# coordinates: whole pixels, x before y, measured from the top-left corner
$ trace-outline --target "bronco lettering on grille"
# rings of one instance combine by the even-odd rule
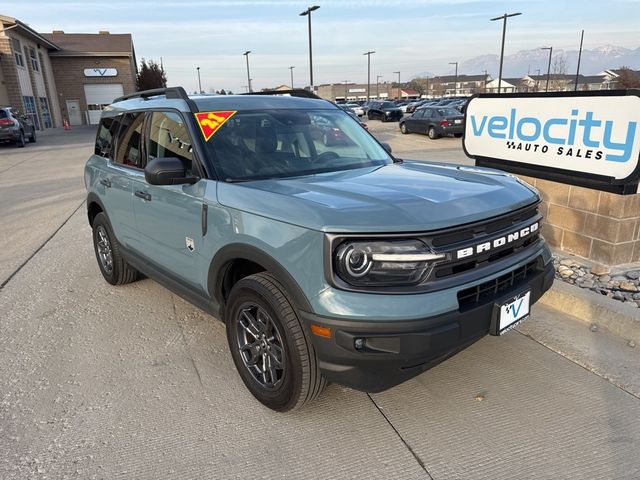
[[[539,223],[535,221],[535,223],[516,231],[473,246],[464,248],[456,251],[455,258],[457,260],[469,257],[489,251],[512,243],[531,235],[539,229]]]

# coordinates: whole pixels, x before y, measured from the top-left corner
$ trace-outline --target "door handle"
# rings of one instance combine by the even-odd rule
[[[108,179],[102,178],[104,179],[100,179],[100,184],[101,184],[106,187],[109,188],[112,186],[111,181]]]
[[[149,193],[142,191],[136,191],[135,193],[135,197],[136,196],[143,199],[147,201],[151,201],[151,196]]]

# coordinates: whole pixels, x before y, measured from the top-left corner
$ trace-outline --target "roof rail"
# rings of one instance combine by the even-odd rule
[[[322,98],[307,90],[301,89],[291,89],[287,90],[268,90],[257,92],[244,93],[240,95],[287,95],[297,97],[316,99],[322,99]]]
[[[149,97],[160,96],[164,95],[168,99],[180,99],[185,100],[194,112],[198,111],[196,104],[189,97],[183,87],[179,86],[177,87],[169,87],[145,90],[122,96],[115,99],[113,103],[136,98],[148,99]]]

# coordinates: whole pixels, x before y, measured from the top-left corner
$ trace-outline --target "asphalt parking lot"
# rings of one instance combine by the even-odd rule
[[[0,145],[0,479],[146,479],[229,478],[532,479],[583,478],[631,479],[640,478],[640,352],[604,332],[591,333],[585,325],[543,306],[534,307],[532,319],[503,337],[488,337],[439,366],[390,391],[369,395],[332,384],[316,404],[294,414],[277,414],[261,406],[250,396],[236,373],[227,348],[223,325],[148,278],[119,288],[104,283],[95,260],[84,207],[83,165],[92,150],[94,129],[82,128],[69,131],[51,131],[23,149]],[[398,157],[466,162],[457,138],[432,141],[423,135],[400,135],[396,123],[371,122],[371,132],[391,144]]]

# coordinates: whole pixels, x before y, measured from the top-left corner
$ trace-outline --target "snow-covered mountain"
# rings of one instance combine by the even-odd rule
[[[633,69],[640,69],[640,48],[632,49],[611,45],[604,45],[591,49],[583,49],[580,69],[580,73],[586,75],[594,75],[606,69],[616,69],[622,66],[627,66]],[[523,50],[511,55],[505,55],[503,67],[503,77],[521,77],[527,73],[536,74],[539,68],[542,74],[546,74],[548,63],[548,50],[533,49],[531,50]],[[486,54],[469,59],[460,64],[458,74],[480,74],[487,70],[493,77],[497,77],[499,66],[499,54]],[[566,59],[566,74],[576,73],[578,50],[571,50],[553,49],[553,59],[561,55]],[[434,73],[442,75],[454,73],[449,69]]]

